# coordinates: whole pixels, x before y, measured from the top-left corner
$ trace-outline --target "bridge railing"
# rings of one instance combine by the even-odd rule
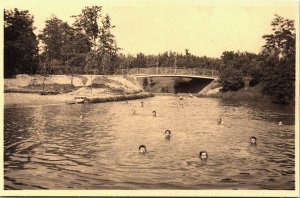
[[[121,69],[116,72],[116,74],[127,75],[144,75],[142,74],[151,75],[177,75],[195,75],[200,76],[217,77],[220,75],[219,74],[217,70],[208,69],[198,68],[184,68],[164,67],[151,67],[149,68],[137,68],[125,69]]]

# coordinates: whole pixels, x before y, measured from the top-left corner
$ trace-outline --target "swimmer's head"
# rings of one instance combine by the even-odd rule
[[[257,141],[257,138],[255,136],[251,136],[253,137],[250,137],[250,144],[252,145],[256,145]]]
[[[132,114],[135,114],[136,113],[135,109],[132,109]]]
[[[152,112],[153,117],[156,117],[157,115],[155,110],[153,111]]]
[[[223,121],[221,117],[218,119],[218,124],[223,124]]]
[[[201,160],[205,160],[205,162],[208,158],[208,153],[205,151],[200,151],[199,156],[199,157]]]
[[[140,145],[139,148],[139,152],[142,153],[146,153],[147,152],[146,147],[145,145]]]
[[[171,131],[170,130],[166,130],[165,133],[165,138],[170,138],[171,136]]]

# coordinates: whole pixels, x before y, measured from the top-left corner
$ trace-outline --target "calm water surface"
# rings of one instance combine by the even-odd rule
[[[205,98],[186,98],[182,102],[176,96],[158,96],[144,100],[144,107],[140,107],[140,100],[125,102],[104,103],[83,105],[47,104],[37,104],[29,106],[5,106],[4,136],[5,144],[4,179],[5,189],[201,189],[294,189],[295,155],[294,110],[289,108],[276,105],[247,104],[225,103],[217,99]],[[198,157],[200,150],[207,150],[209,158],[206,163],[201,163]],[[258,144],[256,148],[249,146],[249,136],[257,136]],[[146,144],[148,152],[145,156],[138,153],[139,144]],[[167,128],[173,132],[170,141],[164,140],[164,132]],[[224,125],[217,125],[217,120],[220,115],[223,119]],[[158,117],[152,117],[152,110],[157,110]],[[131,109],[136,109],[136,115],[131,115]],[[283,122],[284,126],[277,126],[279,121]],[[180,107],[181,102],[184,106]]]

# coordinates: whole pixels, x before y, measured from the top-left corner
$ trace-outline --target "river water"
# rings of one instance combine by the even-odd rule
[[[200,189],[295,189],[295,154],[294,109],[277,105],[273,105],[223,102],[217,99],[207,98],[186,98],[180,102],[177,96],[168,95],[144,99],[144,107],[140,107],[140,100],[131,101],[127,104],[123,102],[67,105],[63,104],[41,104],[17,106],[6,106],[4,110],[5,115],[4,128],[4,179],[5,189]],[[200,150],[207,150],[209,159],[205,162],[201,162],[198,157]],[[148,153],[144,155],[138,153],[138,147],[142,144],[146,145]],[[249,139],[252,135],[257,137],[257,147],[249,146]],[[172,135],[169,141],[164,139],[164,132],[167,128],[172,131]],[[216,124],[219,116],[225,122],[221,125]],[[152,117],[152,110],[157,110],[158,117]],[[136,114],[132,116],[131,109],[136,109]],[[283,122],[282,126],[277,125],[279,121]],[[179,104],[184,104],[182,109]]]

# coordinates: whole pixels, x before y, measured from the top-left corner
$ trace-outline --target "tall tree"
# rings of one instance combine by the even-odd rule
[[[82,9],[82,13],[78,15],[73,16],[71,16],[75,18],[75,21],[73,25],[75,28],[88,36],[93,46],[94,52],[97,48],[97,46],[99,42],[100,27],[98,23],[102,16],[101,13],[102,7],[100,6],[94,6],[90,7],[84,7],[86,8]]]
[[[45,27],[39,35],[39,37],[42,41],[44,44],[44,52],[45,52],[47,56],[48,64],[51,65],[51,61],[54,60],[63,61],[63,58],[61,52],[63,45],[67,42],[71,32],[71,27],[69,27],[67,23],[57,18],[56,16],[52,15],[52,17],[45,22]]]
[[[94,45],[90,53],[87,57],[89,57],[87,63],[90,68],[95,68],[103,73],[113,73],[115,69],[114,68],[117,58],[117,51],[121,48],[118,48],[116,43],[115,38],[111,31],[115,27],[111,24],[111,20],[108,14],[102,17],[101,11],[103,7],[100,6],[94,6],[90,7],[85,7],[80,15],[72,16],[75,17],[74,27],[78,30],[85,34],[89,36],[90,42]]]
[[[263,47],[261,54],[264,60],[262,65],[263,69],[263,80],[265,81],[265,85],[264,89],[265,93],[273,97],[274,101],[280,103],[290,103],[294,101],[295,97],[295,43],[296,37],[294,25],[294,20],[286,19],[276,14],[274,19],[271,23],[273,33],[262,36],[266,40],[266,44]]]
[[[44,52],[45,62],[48,66],[52,66],[55,64],[59,64],[57,66],[65,67],[65,70],[70,67],[67,66],[73,66],[72,73],[74,69],[78,71],[79,66],[81,71],[84,70],[85,60],[84,55],[90,51],[91,45],[89,41],[88,36],[78,31],[71,27],[65,22],[59,19],[55,16],[52,16],[46,23],[45,27],[39,36],[39,38],[43,41],[44,45]]]
[[[16,73],[23,73],[32,74],[36,72],[38,67],[38,41],[36,36],[33,31],[35,28],[33,27],[34,17],[29,14],[28,10],[20,11],[16,8],[13,10],[4,10],[4,74],[6,78]]]
[[[115,36],[111,33],[111,30],[116,27],[115,26],[111,24],[111,19],[108,14],[102,19],[101,24],[102,22],[102,27],[100,30],[100,37],[99,35],[100,41],[100,48],[106,52],[108,52],[115,55],[120,48],[117,47],[117,44],[115,40]]]
[[[115,38],[115,37],[111,32],[111,28],[112,30],[115,26],[111,24],[111,19],[107,13],[103,18],[101,22],[102,26],[99,37],[100,41],[100,45],[98,49],[98,53],[100,56],[102,65],[102,69],[105,74],[113,74],[116,69],[117,53],[120,49],[117,45]]]

